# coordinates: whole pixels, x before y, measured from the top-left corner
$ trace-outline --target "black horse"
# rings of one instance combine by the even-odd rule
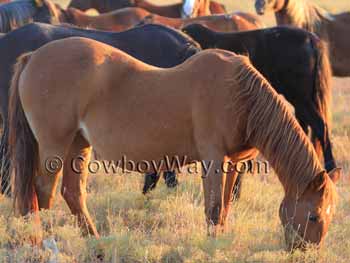
[[[7,154],[8,144],[7,146],[8,110],[8,96],[13,67],[16,61],[19,56],[28,52],[33,51],[50,42],[56,40],[76,36],[90,38],[110,45],[120,49],[134,57],[142,61],[152,65],[165,68],[169,68],[180,64],[193,55],[201,50],[199,45],[185,34],[181,32],[165,26],[151,24],[136,28],[120,33],[115,33],[80,29],[75,27],[63,26],[55,26],[47,24],[36,23],[32,23],[11,32],[0,38],[0,56],[1,60],[0,67],[0,109],[3,120],[4,132],[1,142],[2,170],[2,192],[5,192],[9,187],[9,177],[8,172],[9,162]],[[40,68],[38,72],[40,75]]]
[[[63,14],[60,9],[58,5],[53,4],[50,0],[19,0],[11,2],[0,5],[0,33],[6,33],[22,26],[29,23],[34,22],[39,22],[51,24],[57,23],[61,21]]]
[[[248,55],[253,65],[259,70],[278,92],[284,96],[294,107],[296,116],[303,129],[307,133],[310,126],[314,145],[320,157],[324,157],[326,170],[330,171],[337,167],[332,151],[329,132],[329,102],[331,94],[331,71],[328,58],[328,53],[324,44],[316,35],[300,29],[288,27],[276,27],[268,29],[233,33],[223,33],[215,32],[199,24],[192,24],[182,30],[199,43],[203,49],[214,48],[225,49],[236,53]],[[155,174],[146,176],[144,190],[146,192],[154,188],[159,178]],[[237,198],[240,193],[240,174],[237,179],[234,191]],[[168,177],[174,180],[175,175],[171,173]]]

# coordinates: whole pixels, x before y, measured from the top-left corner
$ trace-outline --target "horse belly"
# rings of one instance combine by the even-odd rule
[[[197,158],[196,149],[192,134],[192,123],[190,111],[176,110],[175,105],[165,99],[161,100],[156,103],[149,103],[140,99],[137,102],[125,100],[124,102],[116,103],[111,113],[108,106],[95,115],[89,115],[80,125],[83,134],[97,152],[104,160],[117,161],[124,159],[130,160],[136,163],[145,160],[149,162],[159,162],[167,158],[185,158],[189,161]],[[126,105],[132,105],[132,107]]]

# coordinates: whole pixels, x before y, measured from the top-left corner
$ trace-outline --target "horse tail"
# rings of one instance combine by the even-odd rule
[[[9,114],[9,149],[11,164],[11,171],[14,175],[14,183],[13,187],[14,195],[14,206],[23,216],[29,212],[38,211],[38,204],[37,197],[34,186],[34,179],[38,171],[39,158],[38,157],[38,146],[25,115],[19,95],[19,83],[21,75],[31,57],[32,53],[28,53],[21,56],[16,63],[10,89]]]
[[[3,124],[4,127],[2,136],[0,140],[0,159],[1,157],[0,164],[0,178],[1,194],[3,194],[9,197],[11,196],[11,181],[9,167],[10,167],[10,163],[8,151],[8,126],[5,120]]]
[[[328,52],[328,48],[325,42],[319,39],[316,35],[312,34],[311,41],[315,54],[316,62],[315,60],[315,65],[314,88],[313,86],[314,93],[314,97],[316,108],[320,115],[323,119],[325,123],[325,130],[329,129],[331,125],[331,100],[332,98],[331,89],[332,73],[329,58]]]

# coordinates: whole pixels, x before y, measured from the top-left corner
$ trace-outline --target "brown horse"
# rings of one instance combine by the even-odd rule
[[[315,33],[323,40],[329,44],[331,64],[332,62],[333,75],[343,77],[350,76],[350,29],[349,25],[350,21],[350,12],[346,12],[338,14],[330,14],[314,4],[306,0],[256,0],[255,5],[257,13],[263,15],[267,10],[272,10],[275,12],[276,20],[278,25],[291,25],[302,28]]]
[[[125,8],[108,13],[102,14],[97,16],[93,16],[86,14],[86,13],[74,8],[69,8],[65,11],[66,13],[67,20],[66,22],[82,27],[90,28],[109,31],[119,32],[127,30],[132,28],[140,23],[146,17],[150,15],[149,12],[141,8]]]
[[[333,173],[328,174],[323,170],[312,145],[282,99],[246,58],[225,50],[206,50],[195,55],[182,64],[170,69],[162,69],[148,65],[110,46],[86,38],[70,38],[49,43],[33,53],[22,56],[16,66],[11,88],[9,115],[10,119],[9,137],[12,171],[15,175],[14,185],[15,203],[23,215],[39,209],[51,209],[59,176],[63,171],[62,194],[73,214],[77,215],[82,227],[97,236],[97,232],[88,212],[86,204],[86,181],[88,173],[87,167],[93,146],[104,160],[120,160],[124,156],[137,163],[144,161],[159,163],[166,156],[187,157],[187,161],[199,160],[208,168],[203,177],[205,211],[209,233],[215,236],[217,229],[224,225],[230,204],[235,176],[234,169],[222,170],[224,160],[230,160],[234,163],[244,159],[255,157],[260,150],[271,163],[278,175],[285,192],[280,211],[281,222],[286,228],[286,241],[290,248],[304,246],[304,241],[320,244],[324,238],[335,210],[337,196],[334,183]],[[80,170],[72,169],[72,161],[77,158],[79,162],[73,166]],[[52,160],[58,161],[56,166],[52,166]],[[155,171],[149,166],[149,172]]]
[[[182,3],[178,3],[169,5],[155,5],[148,1],[144,0],[71,0],[68,7],[76,8],[80,10],[85,11],[89,9],[96,9],[100,13],[105,13],[113,11],[119,9],[127,7],[139,7],[144,9],[152,13],[157,14],[163,16],[175,18],[181,18]],[[209,1],[209,8],[210,12],[203,15],[218,14],[222,14],[226,13],[226,8],[221,4],[214,1]]]
[[[149,12],[141,8],[125,8],[97,16],[91,16],[81,11],[74,8],[68,8],[66,12],[67,22],[83,27],[89,27],[102,30],[116,31],[117,32],[124,31],[133,27],[141,24],[156,23],[170,26],[174,28],[179,29],[187,25],[195,23],[202,24],[213,30],[225,32],[250,30],[264,27],[263,23],[254,15],[240,12],[224,15],[205,16],[185,19],[163,17]]]

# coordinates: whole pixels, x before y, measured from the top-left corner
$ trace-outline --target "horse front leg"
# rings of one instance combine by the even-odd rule
[[[225,156],[224,163],[224,167],[223,165],[225,175],[224,194],[224,202],[223,213],[221,223],[222,228],[224,231],[226,224],[226,220],[232,203],[235,198],[236,194],[235,190],[237,186],[237,182],[239,174],[236,168],[236,164],[232,162],[230,158],[226,157]]]
[[[214,237],[215,237],[220,229],[222,220],[223,210],[224,196],[223,192],[224,186],[224,176],[222,172],[222,163],[224,154],[220,159],[219,155],[212,155],[214,158],[207,157],[202,160],[202,173],[204,194],[205,210],[206,219],[208,230],[208,235]]]

